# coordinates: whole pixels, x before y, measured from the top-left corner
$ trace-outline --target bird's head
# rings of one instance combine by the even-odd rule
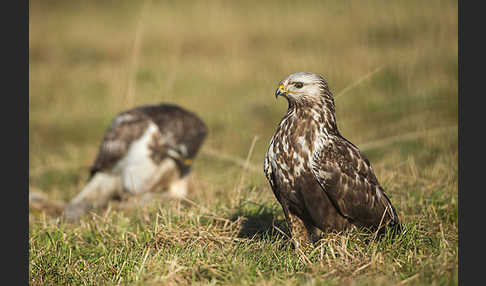
[[[333,96],[328,87],[326,80],[318,74],[306,72],[298,72],[288,76],[280,82],[275,94],[276,98],[281,95],[286,98],[289,104],[289,111],[295,109],[303,111],[313,110],[322,115],[328,132],[337,131],[337,126],[335,120],[335,109]],[[301,114],[309,114],[305,112]]]
[[[277,99],[279,95],[285,97],[290,103],[319,102],[325,101],[330,99],[332,102],[332,95],[324,78],[317,74],[308,72],[298,72],[289,75],[279,83],[279,86],[275,93]]]

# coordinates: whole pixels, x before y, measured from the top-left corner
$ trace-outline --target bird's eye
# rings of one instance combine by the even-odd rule
[[[303,83],[301,82],[296,82],[295,84],[294,82],[294,86],[297,88],[299,88],[299,89],[303,87]]]

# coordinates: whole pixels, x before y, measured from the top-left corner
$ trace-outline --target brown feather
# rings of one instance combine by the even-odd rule
[[[208,132],[207,127],[203,121],[195,114],[176,105],[170,104],[159,104],[142,106],[127,110],[117,115],[106,132],[100,146],[99,152],[97,157],[91,168],[91,177],[98,171],[112,168],[116,162],[126,155],[131,143],[142,136],[149,123],[152,122],[156,124],[160,132],[153,137],[150,146],[152,153],[151,158],[157,163],[161,161],[172,154],[177,154],[175,160],[183,166],[186,159],[194,159]]]
[[[264,163],[264,172],[276,197],[283,209],[293,236],[303,236],[297,231],[303,224],[310,234],[316,228],[322,230],[342,230],[355,225],[376,228],[384,217],[383,223],[399,224],[399,220],[395,210],[379,183],[369,162],[356,146],[341,136],[337,128],[333,98],[324,79],[318,75],[309,73],[295,73],[280,82],[281,87],[276,92],[288,99],[289,107],[270,142]]]

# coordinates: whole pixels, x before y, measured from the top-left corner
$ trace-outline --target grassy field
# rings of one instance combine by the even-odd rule
[[[193,110],[208,123],[210,133],[194,165],[194,189],[190,205],[161,202],[126,211],[112,208],[85,216],[78,224],[57,221],[45,213],[31,211],[29,218],[29,280],[32,285],[56,284],[63,285],[177,285],[181,284],[240,285],[458,285],[458,225],[457,221],[458,159],[458,32],[457,1],[87,1],[49,1],[31,0],[30,4],[29,37],[29,190],[43,192],[52,200],[69,201],[85,183],[103,134],[114,115],[131,106],[170,101]],[[325,76],[335,97],[338,125],[343,135],[362,149],[371,162],[378,178],[397,209],[406,232],[395,239],[372,240],[374,234],[351,232],[329,234],[315,247],[297,255],[286,237],[282,210],[273,195],[263,173],[263,158],[270,139],[287,107],[285,99],[275,100],[273,94],[280,80],[296,71],[312,71]]]

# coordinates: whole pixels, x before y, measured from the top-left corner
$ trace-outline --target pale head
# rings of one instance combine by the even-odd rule
[[[326,82],[324,78],[317,74],[308,72],[299,72],[291,74],[281,81],[280,82],[275,94],[276,98],[280,95],[286,98],[289,102],[316,101],[321,101],[330,98],[332,99],[332,96],[329,90]]]

